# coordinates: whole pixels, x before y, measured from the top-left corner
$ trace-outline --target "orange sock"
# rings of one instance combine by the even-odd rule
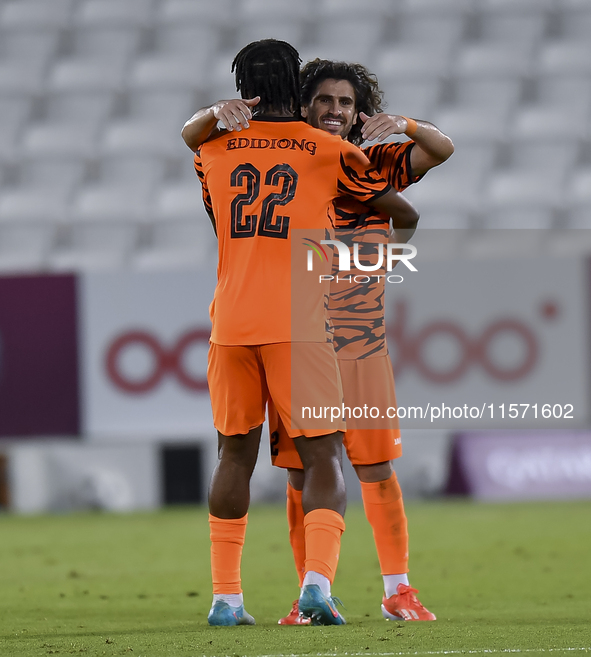
[[[332,584],[335,577],[339,556],[341,536],[345,528],[345,524],[342,516],[333,510],[325,509],[316,509],[306,514],[304,518],[305,538],[305,572],[312,571],[325,575]]]
[[[301,588],[303,582],[306,551],[305,546],[304,515],[302,504],[302,491],[295,490],[288,481],[287,488],[287,516],[289,531],[289,538],[292,550],[300,587]]]
[[[388,479],[383,481],[370,483],[361,482],[362,497],[366,516],[372,528],[382,575],[408,573],[408,540],[407,521],[404,508],[401,490],[395,473]]]
[[[209,518],[211,547],[211,564],[213,588],[213,594],[237,594],[242,593],[240,572],[242,551],[245,538],[248,514],[239,519],[222,519],[215,517],[210,514]]]

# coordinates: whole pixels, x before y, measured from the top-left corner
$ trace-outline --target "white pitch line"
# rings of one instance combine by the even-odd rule
[[[500,654],[515,653],[534,653],[587,652],[591,652],[591,647],[567,647],[565,648],[551,648],[545,649],[541,648],[531,649],[489,649],[467,650],[420,651],[410,652],[385,652],[375,653],[366,651],[362,652],[333,652],[329,653],[277,654],[261,655],[258,657],[364,657],[400,657],[436,655]]]

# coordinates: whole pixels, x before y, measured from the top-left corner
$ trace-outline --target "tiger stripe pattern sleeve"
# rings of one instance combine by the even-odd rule
[[[414,140],[401,143],[395,142],[377,144],[363,149],[364,154],[367,156],[372,164],[387,181],[393,186],[396,191],[401,192],[408,188],[411,185],[421,180],[424,174],[417,176],[413,175],[410,159],[411,152],[415,145]]]
[[[213,216],[213,209],[211,197],[203,169],[203,164],[200,153],[200,149],[195,153],[194,162],[194,167],[197,175],[202,186],[202,193],[204,205],[207,212],[210,216]]]
[[[341,147],[340,162],[338,177],[338,191],[341,196],[349,196],[363,203],[370,202],[390,191],[391,185],[380,174],[376,167],[372,165],[360,149],[343,140]]]

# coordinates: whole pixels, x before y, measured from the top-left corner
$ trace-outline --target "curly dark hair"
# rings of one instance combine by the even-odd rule
[[[300,73],[301,99],[303,107],[309,105],[317,90],[320,83],[327,79],[346,80],[351,83],[355,92],[356,113],[363,112],[370,116],[383,111],[383,92],[379,89],[377,77],[360,64],[316,59],[305,64]],[[356,145],[360,145],[363,141],[361,130],[363,123],[359,117],[348,135],[348,140]]]
[[[293,112],[300,117],[300,107],[299,68],[301,60],[296,49],[286,42],[273,39],[265,39],[248,44],[237,54],[232,64],[232,70],[236,76],[236,88],[241,94],[242,98],[251,98],[258,95],[262,98],[253,113],[262,114],[269,110]]]

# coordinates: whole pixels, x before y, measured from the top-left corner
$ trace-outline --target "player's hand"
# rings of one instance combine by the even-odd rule
[[[362,136],[364,140],[369,141],[377,140],[382,141],[391,135],[404,133],[408,126],[406,118],[398,115],[391,115],[383,113],[376,114],[370,117],[362,111],[359,115],[364,124],[362,128]]]
[[[249,119],[253,118],[250,108],[256,106],[260,101],[260,97],[257,96],[251,99],[242,99],[220,100],[212,106],[213,114],[215,118],[222,122],[223,126],[229,131],[240,131],[244,128],[249,128]]]

